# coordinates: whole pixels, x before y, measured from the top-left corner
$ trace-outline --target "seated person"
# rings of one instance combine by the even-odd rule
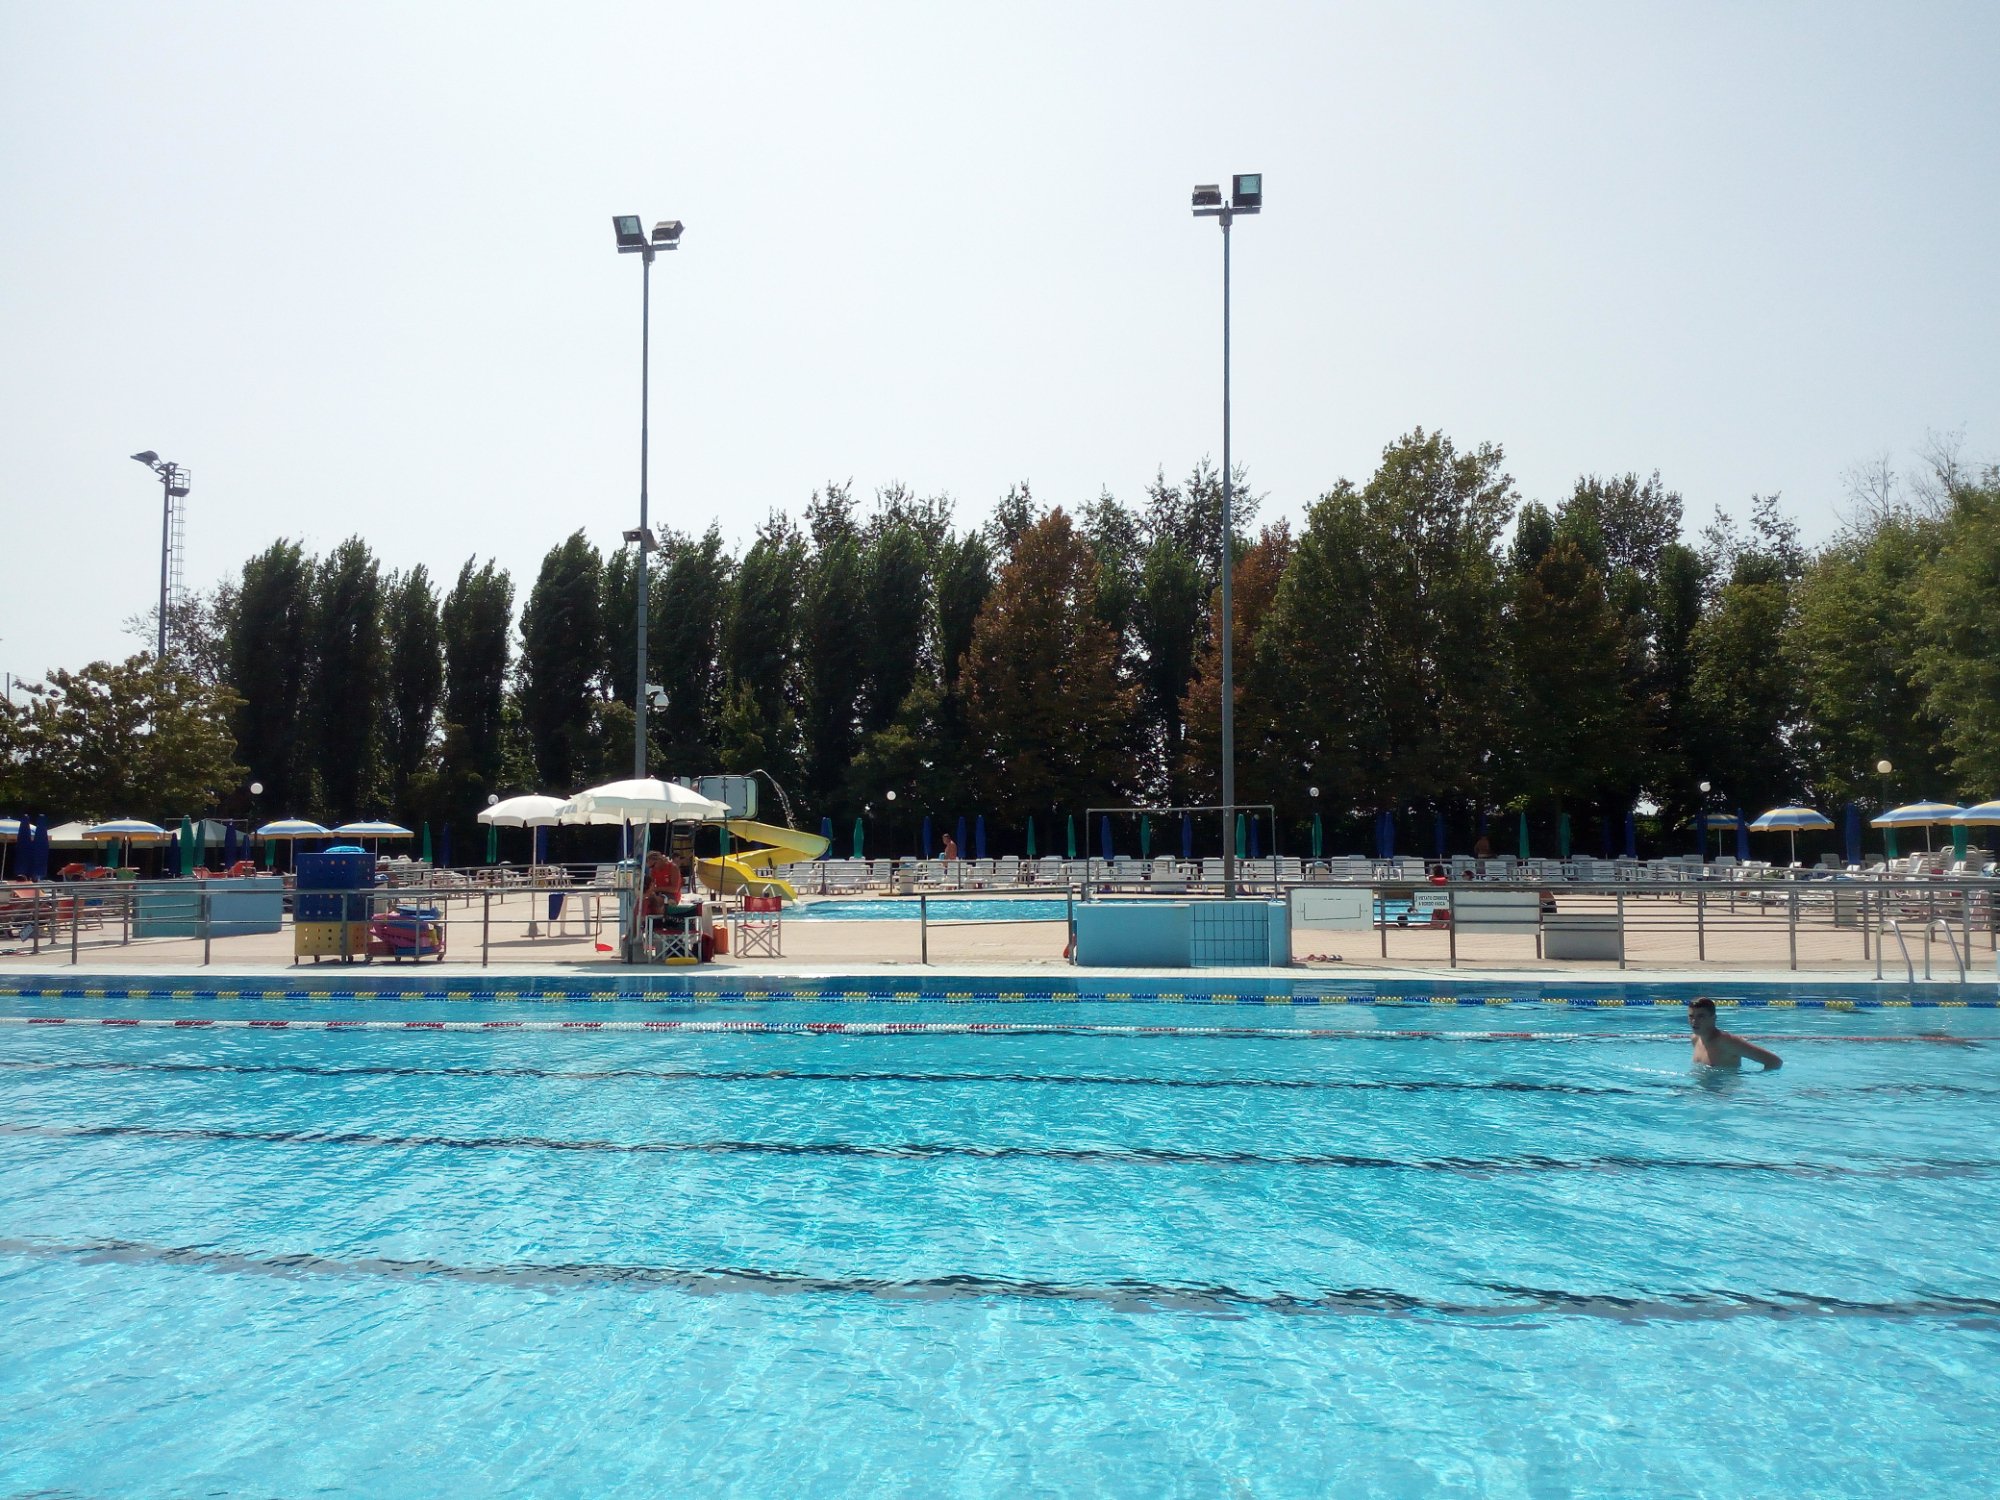
[[[659,916],[670,906],[679,906],[683,890],[683,877],[679,864],[660,851],[653,851],[647,858],[642,909],[646,915]]]

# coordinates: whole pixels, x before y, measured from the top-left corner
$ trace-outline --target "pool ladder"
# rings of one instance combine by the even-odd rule
[[[1950,949],[1957,968],[1959,983],[1966,983],[1968,978],[1967,953],[1960,949],[1956,933],[1948,919],[1935,916],[1924,923],[1924,949],[1925,963],[1924,978],[1927,982],[1932,978],[1931,965],[1930,938],[1933,931],[1941,932]],[[1900,922],[1892,918],[1885,923],[1888,929],[1895,937],[1906,967],[1907,982],[1915,983],[1914,966]],[[1877,977],[1881,978],[1881,946],[1878,938],[1877,949]]]

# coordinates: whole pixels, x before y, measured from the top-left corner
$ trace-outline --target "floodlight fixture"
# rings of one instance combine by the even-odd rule
[[[656,249],[675,249],[683,232],[683,223],[678,220],[663,220],[656,222],[652,230],[651,241]]]
[[[159,456],[154,450],[143,450],[132,455],[132,459],[150,467],[158,462]]]
[[[1219,184],[1201,184],[1194,188],[1192,198],[1192,206],[1197,209],[1208,207],[1220,207],[1222,199]]]
[[[644,251],[647,247],[641,217],[634,215],[613,216],[614,233],[619,254]]]
[[[1261,207],[1261,173],[1235,174],[1232,183],[1232,208],[1239,213],[1257,213]]]

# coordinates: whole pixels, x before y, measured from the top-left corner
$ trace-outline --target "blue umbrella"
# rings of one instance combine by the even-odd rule
[[[1736,849],[1739,862],[1747,862],[1752,858],[1748,834],[1748,827],[1740,810],[1736,816]]]
[[[1182,852],[1181,856],[1183,860],[1193,860],[1193,823],[1190,815],[1183,813],[1181,828],[1181,844]]]
[[[1629,809],[1624,818],[1624,846],[1625,857],[1629,859],[1636,858],[1636,826],[1633,814]]]
[[[1613,857],[1613,836],[1611,822],[1608,815],[1600,817],[1601,844],[1602,858],[1608,860]]]
[[[437,862],[438,868],[450,868],[452,860],[451,823],[447,821],[441,825],[439,836]]]
[[[1101,844],[1104,859],[1108,861],[1114,858],[1112,827],[1108,813],[1101,816]]]
[[[548,829],[546,825],[535,827],[534,834],[534,863],[539,864],[546,864],[548,860]]]
[[[831,843],[833,835],[833,829],[830,816],[822,816],[820,834],[827,842],[827,847],[819,858],[823,860],[830,858]]]
[[[1862,827],[1860,810],[1854,802],[1848,802],[1844,810],[1844,843],[1845,863],[1858,866],[1862,860]]]
[[[933,822],[931,814],[925,814],[922,821],[920,840],[920,851],[923,858],[927,860],[931,857],[933,838]]]
[[[1447,842],[1445,821],[1441,810],[1434,810],[1434,841],[1436,857],[1441,861],[1446,857]]]
[[[1261,857],[1259,843],[1259,819],[1254,815],[1249,818],[1248,837],[1248,857],[1254,860]]]
[[[974,858],[984,861],[987,857],[987,832],[983,813],[975,816],[974,833]]]
[[[226,823],[221,850],[221,859],[225,869],[234,864],[236,855],[234,823]]]

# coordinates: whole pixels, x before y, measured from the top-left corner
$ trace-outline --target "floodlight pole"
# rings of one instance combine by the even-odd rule
[[[156,655],[156,663],[164,668],[166,655],[170,568],[171,530],[173,500],[172,495],[175,465],[164,463],[157,468],[163,489],[163,511]]]
[[[1232,212],[1226,205],[1219,216],[1222,232],[1223,260],[1223,415],[1221,539],[1221,693],[1220,718],[1221,750],[1221,797],[1223,805],[1223,882],[1225,899],[1234,899],[1236,892],[1234,828],[1235,780],[1233,708],[1233,505],[1231,465],[1230,338],[1231,329],[1230,258]]]
[[[1233,498],[1231,441],[1230,358],[1231,324],[1230,232],[1236,213],[1255,214],[1261,211],[1261,174],[1240,174],[1233,178],[1227,201],[1216,184],[1196,187],[1192,207],[1195,217],[1215,217],[1221,223],[1223,250],[1223,413],[1220,602],[1221,730],[1220,765],[1222,814],[1224,899],[1234,899],[1237,893],[1236,856],[1234,841],[1235,799],[1233,647]]]
[[[650,546],[648,477],[649,466],[650,291],[650,272],[655,256],[650,243],[642,251],[642,378],[640,536],[637,546],[636,579],[636,663],[634,779],[644,779],[647,771],[648,647],[648,567]]]

